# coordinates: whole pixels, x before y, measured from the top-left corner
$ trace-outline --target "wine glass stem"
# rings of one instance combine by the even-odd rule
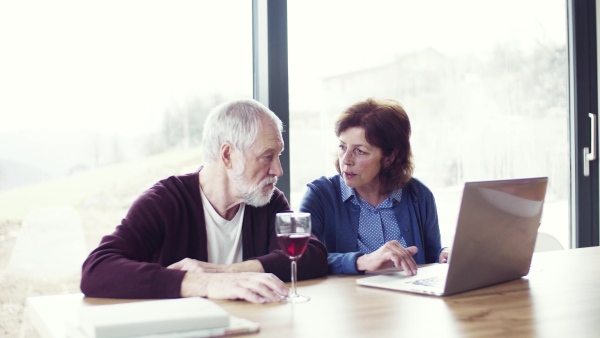
[[[291,296],[297,296],[296,290],[297,272],[297,267],[296,260],[292,260],[291,265],[291,279],[292,291]]]

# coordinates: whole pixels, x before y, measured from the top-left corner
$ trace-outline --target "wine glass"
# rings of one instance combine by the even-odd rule
[[[311,232],[311,218],[310,213],[298,212],[285,212],[276,214],[276,232],[279,243],[282,249],[289,257],[291,261],[291,292],[284,300],[290,302],[305,302],[311,299],[306,296],[298,295],[296,291],[297,273],[297,261],[304,252],[307,246]]]

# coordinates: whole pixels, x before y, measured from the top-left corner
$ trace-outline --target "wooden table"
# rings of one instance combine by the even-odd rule
[[[423,295],[417,295],[365,287],[356,285],[355,280],[365,276],[330,276],[326,278],[300,282],[297,291],[312,298],[309,302],[296,304],[281,303],[262,305],[256,305],[241,301],[215,301],[233,315],[260,323],[261,328],[258,334],[247,336],[276,337],[476,337],[484,336],[505,337],[600,337],[600,247],[595,247],[538,253],[534,254],[530,275],[521,279],[469,292],[443,298]],[[76,294],[70,295],[31,297],[28,301],[31,320],[44,337],[64,337],[64,322],[75,315],[78,306],[114,303],[124,300],[88,298]]]

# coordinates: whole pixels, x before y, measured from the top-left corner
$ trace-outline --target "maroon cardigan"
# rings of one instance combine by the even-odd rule
[[[166,267],[187,257],[203,261],[208,261],[207,239],[203,209],[199,188],[198,172],[180,176],[172,176],[159,182],[140,196],[132,205],[126,216],[112,234],[103,237],[99,246],[93,250],[83,264],[82,270],[81,289],[87,297],[126,298],[178,298],[185,271],[168,269]],[[276,188],[269,204],[259,208],[246,205],[242,228],[243,260],[258,259],[267,273],[272,273],[284,281],[289,281],[291,276],[290,260],[279,248],[274,226],[275,214],[289,209],[289,204],[283,193]],[[305,252],[298,262],[298,279],[308,279],[327,276],[327,250],[313,235]]]

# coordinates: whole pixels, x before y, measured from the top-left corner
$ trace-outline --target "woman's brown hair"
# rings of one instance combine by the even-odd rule
[[[389,193],[404,186],[412,177],[414,167],[410,142],[411,128],[409,118],[402,106],[395,100],[379,100],[371,98],[366,100],[356,103],[345,110],[335,123],[335,133],[338,138],[343,131],[356,126],[364,130],[367,143],[382,149],[383,159],[393,154],[391,163],[382,163],[381,170],[379,174],[382,189],[381,193]],[[336,157],[335,164],[336,170],[341,174],[339,159]]]

